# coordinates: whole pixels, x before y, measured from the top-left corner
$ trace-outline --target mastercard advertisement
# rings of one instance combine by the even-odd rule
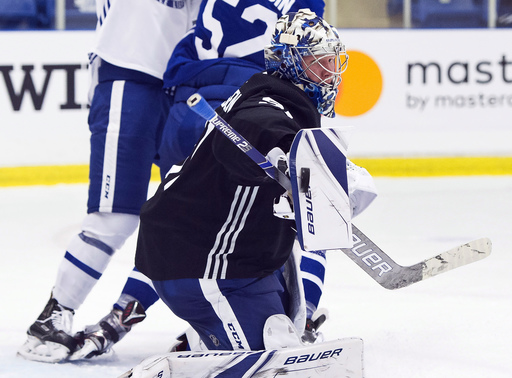
[[[399,29],[371,30],[337,29],[349,55],[348,69],[343,73],[335,105],[336,119],[323,122],[328,125],[353,126],[350,150],[352,155],[371,156],[507,155],[512,157],[512,121],[512,45],[508,42],[512,37],[512,29],[469,29],[403,30]]]

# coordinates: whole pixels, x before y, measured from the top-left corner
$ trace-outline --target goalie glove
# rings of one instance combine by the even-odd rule
[[[365,210],[373,201],[377,195],[377,191],[372,177],[365,168],[359,167],[347,159],[346,161],[347,169],[347,177],[348,181],[349,197],[352,213],[352,217],[355,217]]]

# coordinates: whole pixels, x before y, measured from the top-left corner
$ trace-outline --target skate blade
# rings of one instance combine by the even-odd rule
[[[68,348],[61,344],[50,342],[43,343],[42,341],[32,336],[28,336],[27,340],[18,351],[17,355],[27,360],[48,363],[56,363],[61,362],[67,359],[70,352]]]

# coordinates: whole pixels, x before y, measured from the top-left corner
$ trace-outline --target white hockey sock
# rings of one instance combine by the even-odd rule
[[[137,228],[139,218],[135,215],[115,213],[92,213],[87,216],[83,223],[83,231],[73,238],[59,267],[57,278],[53,291],[53,295],[60,304],[73,309],[78,309],[104,272],[116,250],[122,246],[126,240]]]
[[[96,239],[87,237],[83,232],[73,238],[59,267],[57,278],[53,291],[53,295],[61,305],[74,309],[78,309],[103,273],[111,259],[115,251],[107,245]]]

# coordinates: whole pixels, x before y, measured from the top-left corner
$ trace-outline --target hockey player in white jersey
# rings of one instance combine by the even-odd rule
[[[133,271],[112,311],[97,324],[85,332],[85,340],[76,339],[73,334],[72,323],[74,313],[84,301],[105,270],[114,253],[138,227],[140,207],[146,201],[152,165],[156,160],[162,131],[168,114],[170,103],[162,88],[165,68],[176,44],[194,24],[201,0],[164,1],[152,0],[96,0],[98,21],[95,46],[90,56],[93,79],[89,126],[91,133],[90,182],[87,209],[81,232],[71,240],[60,265],[50,299],[39,317],[27,330],[28,340],[17,352],[26,359],[47,362],[58,362],[68,359],[80,343],[88,340],[88,354],[99,354],[107,350],[127,333],[134,324],[144,319],[146,309],[159,298],[148,279],[137,271]]]

